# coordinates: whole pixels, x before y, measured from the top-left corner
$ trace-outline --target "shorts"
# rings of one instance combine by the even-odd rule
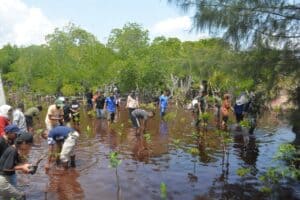
[[[97,107],[96,112],[96,114],[97,118],[102,119],[106,118],[105,117],[105,113],[103,109],[98,109]]]
[[[160,116],[163,117],[166,113],[166,109],[168,108],[161,107],[160,110]]]
[[[79,136],[79,133],[76,131],[72,131],[74,132],[70,132],[68,136],[65,140],[63,144],[62,149],[60,155],[60,160],[63,162],[68,162],[70,159],[70,157],[75,155],[74,149],[75,149],[76,142]]]
[[[34,117],[25,115],[26,124],[28,128],[31,127],[33,127],[33,118]]]
[[[222,118],[222,122],[223,120],[226,124],[228,121],[229,117],[227,116],[223,116]]]
[[[25,200],[25,193],[19,190],[10,183],[7,176],[0,175],[0,199],[11,199],[13,198],[17,200]]]
[[[140,119],[138,117],[132,116],[132,121],[134,129],[135,128],[139,128],[140,126]]]
[[[244,115],[242,114],[240,114],[236,113],[235,116],[236,114],[236,119],[237,123],[241,123],[239,122],[243,121],[243,119]]]
[[[115,116],[115,112],[109,112],[108,110],[107,115],[107,120],[112,121],[110,122],[114,122]]]

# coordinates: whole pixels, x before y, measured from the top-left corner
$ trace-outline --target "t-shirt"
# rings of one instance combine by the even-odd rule
[[[30,107],[32,108],[27,109],[24,114],[26,115],[24,116],[29,116],[33,117],[38,115],[40,111],[39,110],[39,109],[35,107]]]
[[[165,108],[167,108],[168,104],[168,97],[164,95],[161,95],[159,98],[160,103],[160,107]]]
[[[131,113],[133,117],[137,118],[141,118],[145,120],[149,119],[148,118],[148,113],[144,110],[140,109],[136,109]]]
[[[5,127],[10,124],[8,119],[2,116],[0,116],[0,137],[3,136],[5,131],[4,130]]]
[[[205,96],[198,96],[197,99],[200,104],[201,112],[205,112],[206,108],[206,100]]]
[[[66,126],[57,126],[50,130],[50,131],[48,135],[48,144],[55,144],[57,140],[58,141],[63,140],[67,138],[69,134],[69,133],[74,131],[75,130],[71,128]]]
[[[138,106],[138,100],[134,98],[129,95],[127,99],[127,105],[125,105],[129,108],[137,108]]]
[[[23,113],[20,109],[16,109],[13,113],[13,124],[14,124],[21,130],[19,131],[26,132],[27,130],[26,121],[25,117]]]
[[[12,146],[9,146],[4,152],[0,159],[0,172],[4,175],[11,175],[15,174],[15,170],[11,171],[4,171],[6,170],[10,170],[14,169],[15,166],[19,163],[20,163],[20,158],[16,148]]]
[[[70,116],[71,110],[70,109],[70,105],[69,104],[65,104],[65,106],[63,108],[64,116],[64,120],[65,122],[69,122],[71,120]]]
[[[116,101],[115,97],[107,97],[105,101],[107,110],[110,112],[114,113],[116,110]]]
[[[234,110],[236,114],[242,114],[244,110],[244,105],[242,104],[243,105],[239,105],[235,104],[234,106]]]
[[[0,139],[0,159],[1,157],[4,152],[9,146],[8,142],[7,141],[7,140],[2,137]]]
[[[54,104],[52,105],[50,105],[47,112],[45,121],[47,125],[48,123],[49,125],[49,123],[54,126],[59,125],[59,120],[51,120],[49,119],[49,115],[51,115],[55,117],[56,118],[60,118],[58,117],[64,116],[64,114],[63,109],[57,109],[56,105]]]
[[[104,108],[105,100],[106,100],[105,97],[101,96],[98,96],[95,101],[96,103],[96,108],[99,109],[103,109]]]

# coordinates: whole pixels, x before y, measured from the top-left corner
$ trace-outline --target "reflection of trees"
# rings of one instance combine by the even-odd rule
[[[49,182],[48,187],[46,190],[46,195],[45,199],[50,198],[48,199],[53,199],[51,195],[56,194],[59,200],[79,200],[84,199],[84,192],[80,184],[77,179],[79,177],[79,173],[75,170],[71,169],[67,170],[51,170],[48,174],[49,178]]]

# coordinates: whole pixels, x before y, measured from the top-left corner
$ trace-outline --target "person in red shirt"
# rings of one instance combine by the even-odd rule
[[[1,106],[0,107],[0,136],[1,138],[4,134],[5,133],[4,128],[11,123],[10,122],[10,121],[12,117],[12,114],[13,110],[11,106],[7,105],[3,105]]]

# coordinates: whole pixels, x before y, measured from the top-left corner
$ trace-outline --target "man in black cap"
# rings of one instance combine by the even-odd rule
[[[27,163],[22,163],[21,157],[27,157],[30,151],[33,141],[33,136],[25,131],[17,138],[14,145],[8,147],[5,151],[0,159],[0,199],[11,199],[13,198],[19,200],[19,199],[23,200],[26,199],[25,193],[17,189],[16,186],[15,175],[16,170],[22,171],[24,173],[29,173],[31,164]]]
[[[0,158],[6,149],[11,145],[13,145],[15,140],[17,136],[17,133],[21,130],[15,125],[9,125],[4,128],[5,133],[0,139]]]

